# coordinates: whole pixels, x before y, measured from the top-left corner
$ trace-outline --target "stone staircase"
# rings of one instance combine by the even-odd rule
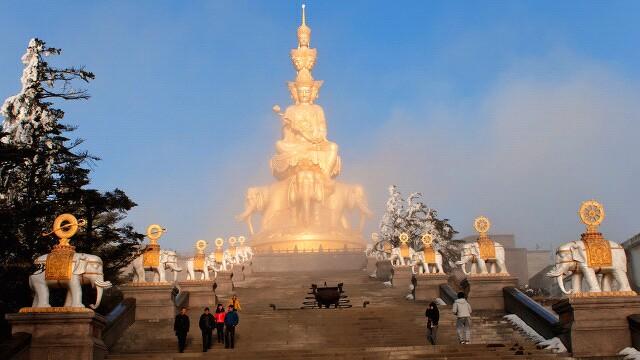
[[[457,343],[454,317],[449,306],[442,306],[437,346],[427,345],[424,318],[425,303],[403,300],[407,287],[385,288],[381,282],[369,279],[365,273],[353,271],[329,273],[291,273],[255,274],[235,286],[235,291],[241,301],[240,323],[236,332],[236,349],[228,350],[216,343],[208,353],[201,352],[201,340],[196,321],[203,309],[190,309],[191,329],[186,353],[178,355],[176,338],[172,335],[172,321],[138,322],[128,329],[109,355],[108,359],[188,359],[192,358],[211,359],[298,359],[302,358],[375,359],[542,359],[563,357],[537,348],[526,340],[496,313],[477,313],[472,318],[472,345],[461,345]],[[311,282],[323,287],[325,280],[329,287],[343,281],[345,291],[354,308],[340,309],[300,309]],[[220,296],[226,304],[227,298]]]

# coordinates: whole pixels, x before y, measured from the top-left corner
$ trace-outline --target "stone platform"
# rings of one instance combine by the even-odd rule
[[[448,279],[448,275],[444,274],[415,274],[416,281],[415,296],[415,300],[433,301],[435,299],[440,297],[440,284],[446,284]]]
[[[102,330],[105,325],[105,318],[90,310],[78,312],[48,312],[7,314],[6,318],[11,324],[13,333],[23,332],[31,334],[31,343],[29,353],[29,359],[34,360],[103,360],[107,353],[107,348],[102,339]]]
[[[188,306],[193,309],[192,310],[215,306],[217,303],[217,299],[216,294],[213,289],[214,280],[197,280],[191,281],[182,281],[178,282],[178,287],[181,292],[189,292]]]
[[[141,320],[172,319],[176,313],[175,305],[172,296],[174,285],[170,283],[132,283],[120,286],[124,298],[136,298],[136,311],[135,320]]]
[[[473,275],[466,277],[470,287],[468,298],[473,310],[487,310],[504,312],[504,301],[503,288],[510,286],[517,287],[518,281],[516,277],[505,275]]]
[[[612,357],[617,355],[620,350],[627,347],[632,347],[631,338],[627,316],[640,313],[640,297],[635,295],[630,297],[581,297],[565,299],[553,306],[553,310],[558,313],[563,332],[559,337],[575,357],[583,358],[596,357]]]
[[[233,282],[233,271],[219,271],[216,273],[215,284],[216,284],[215,289],[216,294],[221,295],[225,295],[230,294],[233,290],[234,285]]]
[[[411,283],[411,279],[413,275],[411,266],[397,266],[393,268],[393,274],[392,283],[394,287],[399,287],[407,289]]]
[[[299,271],[303,272],[312,271],[333,271],[360,270],[366,266],[366,258],[363,250],[352,250],[354,251],[308,252],[276,252],[270,253],[266,252],[257,254],[252,258],[252,271],[256,273],[261,272],[280,272]]]

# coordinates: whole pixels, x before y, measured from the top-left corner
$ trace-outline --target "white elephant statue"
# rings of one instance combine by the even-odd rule
[[[217,266],[215,270],[216,272],[223,271],[230,271],[233,266],[235,262],[235,257],[232,253],[230,249],[228,249],[223,251],[223,254],[221,262],[220,262],[216,260],[216,266]],[[211,254],[215,257],[214,253]]]
[[[461,253],[461,259],[455,264],[460,265],[465,275],[484,274],[494,273],[506,275],[508,272],[505,263],[505,254],[504,247],[499,243],[493,242],[495,253],[495,258],[483,259],[480,255],[480,246],[478,242],[464,244]],[[466,271],[466,265],[470,263],[471,265],[470,271]]]
[[[372,249],[370,252],[371,256],[377,257],[375,258],[380,261],[389,260],[392,248],[392,246],[389,242],[383,241],[379,241],[374,244],[373,243]]]
[[[367,244],[365,250],[365,256],[368,257],[376,257],[376,252],[373,244]]]
[[[197,269],[199,270],[194,269],[194,264],[195,260],[194,256],[186,260],[187,274],[187,280],[195,280],[195,272],[201,273],[201,277],[200,280],[210,280],[209,272],[214,270],[214,279],[216,270],[215,267],[215,256],[211,254],[205,257],[204,260],[203,269]]]
[[[141,283],[146,282],[145,271],[154,271],[153,282],[166,282],[165,270],[171,270],[174,274],[174,282],[177,278],[178,272],[182,271],[182,268],[178,266],[178,258],[175,251],[165,250],[160,250],[159,257],[159,267],[144,267],[143,260],[143,254],[140,255],[133,260],[132,264],[134,277],[132,282],[139,282]]]
[[[617,243],[608,240],[611,251],[611,266],[599,266],[596,268],[590,267],[587,262],[587,255],[585,246],[583,240],[579,240],[563,244],[556,250],[556,264],[546,275],[552,278],[556,278],[561,291],[566,294],[571,294],[583,292],[607,292],[612,291],[612,283],[615,279],[617,291],[624,292],[632,292],[627,275],[627,261],[625,251],[623,247]],[[568,292],[564,285],[565,278],[571,276],[571,288]],[[588,289],[585,291],[582,290],[582,283],[583,277],[586,282]]]
[[[415,250],[409,246],[408,249],[409,253],[407,257],[402,256],[402,252],[400,247],[393,247],[389,256],[389,260],[390,260],[393,266],[409,266],[413,265],[413,260],[412,260],[415,256]]]
[[[251,261],[252,258],[254,254],[252,248],[249,246],[243,245],[239,245],[241,246],[237,246],[235,251],[236,253],[236,258],[239,264],[240,263],[245,263]]]
[[[435,263],[429,263],[426,261],[424,251],[416,251],[414,254],[413,262],[417,269],[416,273],[422,274],[427,273],[427,274],[432,273],[444,274],[442,263],[443,258],[440,252],[434,249],[435,257]]]
[[[74,253],[72,261],[72,274],[70,280],[45,280],[45,273],[46,262],[48,255],[42,255],[35,260],[35,265],[41,265],[42,267],[29,277],[29,284],[34,294],[33,306],[38,308],[51,307],[49,300],[49,287],[64,287],[68,288],[64,307],[85,307],[82,303],[82,285],[90,285],[96,289],[96,299],[95,304],[88,305],[91,309],[97,309],[100,304],[104,289],[109,289],[112,285],[110,281],[104,281],[103,268],[103,263],[100,257],[93,255],[81,253]]]

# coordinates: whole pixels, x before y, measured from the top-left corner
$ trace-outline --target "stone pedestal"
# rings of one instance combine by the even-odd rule
[[[28,359],[35,360],[47,359],[52,360],[103,360],[107,354],[107,348],[102,339],[102,330],[105,325],[105,318],[91,311],[82,312],[47,312],[6,314],[6,318],[11,324],[13,333],[23,332],[31,334],[31,341]]]
[[[234,283],[238,283],[243,281],[245,280],[244,269],[244,265],[242,264],[234,264],[232,269],[233,277],[232,279]]]
[[[615,356],[623,348],[632,346],[631,337],[627,316],[640,313],[640,297],[636,296],[629,297],[583,297],[566,299],[552,306],[553,310],[558,313],[563,332],[559,337],[573,356],[578,358],[604,356]]]
[[[470,289],[468,296],[468,300],[470,303],[473,310],[490,310],[504,312],[504,303],[503,288],[510,286],[517,287],[518,283],[518,279],[512,276],[490,275],[474,275],[466,277],[469,283]]]
[[[375,272],[377,267],[376,268],[376,264],[378,260],[374,257],[367,257],[367,259],[366,270],[367,274],[371,274]]]
[[[411,266],[398,266],[393,268],[393,276],[392,283],[394,287],[403,286],[408,288],[411,283],[411,279],[413,274]]]
[[[124,298],[136,298],[136,309],[135,320],[148,320],[173,319],[176,313],[175,306],[172,296],[172,292],[174,285],[170,283],[131,283],[120,287]]]
[[[253,262],[251,261],[247,262],[249,263],[244,264],[244,272],[245,276],[248,276],[252,274],[253,272]]]
[[[181,292],[189,292],[188,307],[193,309],[195,311],[202,311],[202,309],[206,307],[215,308],[217,301],[216,295],[213,289],[214,280],[197,280],[195,281],[184,281],[178,282],[178,287]]]
[[[218,271],[216,276],[215,283],[217,284],[215,292],[219,295],[227,295],[231,293],[233,289],[232,277],[233,273],[232,271]]]
[[[385,282],[390,280],[392,275],[393,267],[390,261],[388,260],[382,260],[376,262],[376,278],[381,281]]]
[[[440,284],[446,284],[448,279],[448,275],[444,274],[417,274],[415,276],[417,282],[415,290],[415,300],[422,300],[431,301],[439,297],[440,297]]]

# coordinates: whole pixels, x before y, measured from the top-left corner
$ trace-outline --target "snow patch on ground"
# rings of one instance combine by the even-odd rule
[[[546,339],[538,333],[515,314],[504,315],[504,319],[510,323],[514,327],[518,329],[520,333],[524,335],[527,338],[535,343],[540,347],[544,349],[550,350],[555,353],[562,353],[567,352],[566,348],[559,338],[555,337],[551,339]]]
[[[632,347],[627,347],[619,352],[618,354],[624,356],[624,360],[640,360],[640,351]]]

